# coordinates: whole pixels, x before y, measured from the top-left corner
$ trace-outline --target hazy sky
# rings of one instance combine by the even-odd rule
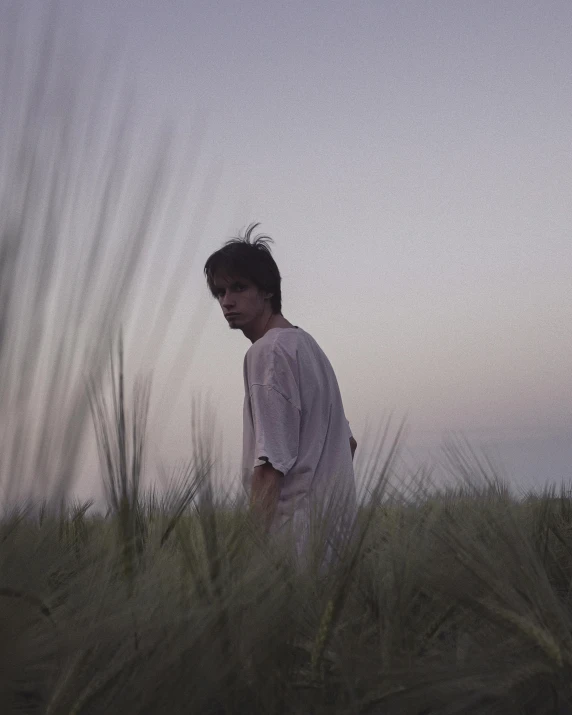
[[[276,240],[273,252],[282,274],[283,315],[312,334],[329,356],[338,378],[347,415],[359,444],[366,417],[377,420],[390,411],[409,417],[411,447],[434,447],[446,430],[463,430],[475,444],[496,444],[515,485],[538,485],[572,476],[572,50],[572,4],[567,0],[440,2],[315,0],[311,2],[84,0],[74,14],[96,45],[113,31],[121,46],[128,76],[137,80],[143,122],[166,116],[193,135],[204,122],[199,178],[214,166],[217,190],[199,235],[190,236],[181,228],[180,242],[194,242],[188,267],[188,286],[174,318],[174,332],[182,334],[192,315],[199,322],[193,349],[174,372],[177,402],[169,400],[162,453],[185,452],[188,442],[190,395],[210,390],[229,457],[238,467],[241,445],[244,353],[250,345],[240,331],[230,331],[216,303],[210,303],[202,272],[206,258],[234,233],[255,219]],[[195,203],[201,196],[198,177]]]

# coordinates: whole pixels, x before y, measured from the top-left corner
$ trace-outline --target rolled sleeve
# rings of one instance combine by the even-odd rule
[[[255,384],[251,386],[250,399],[254,426],[255,444],[255,459],[253,468],[270,462],[273,468],[280,471],[285,477],[292,468],[298,457],[300,430],[300,409],[291,402],[272,386]]]

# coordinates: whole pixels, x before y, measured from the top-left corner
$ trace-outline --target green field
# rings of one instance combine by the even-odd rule
[[[300,572],[284,552],[273,551],[257,532],[246,511],[219,503],[205,481],[191,503],[181,480],[164,496],[122,500],[107,516],[92,514],[81,504],[56,511],[45,508],[14,511],[2,521],[0,543],[0,712],[46,713],[564,713],[571,700],[572,651],[570,593],[572,574],[572,509],[569,497],[548,495],[516,503],[499,486],[467,487],[408,504],[372,502],[361,510],[356,538],[337,567],[319,577],[312,565]]]

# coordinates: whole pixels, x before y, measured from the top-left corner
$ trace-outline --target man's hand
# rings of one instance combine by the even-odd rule
[[[353,436],[352,435],[349,440],[352,458],[352,462],[353,460],[355,451],[357,447],[357,443]]]
[[[284,475],[279,471],[274,469],[268,461],[266,464],[254,468],[252,481],[250,505],[263,527],[265,532],[268,532],[277,506],[280,490],[280,485]]]

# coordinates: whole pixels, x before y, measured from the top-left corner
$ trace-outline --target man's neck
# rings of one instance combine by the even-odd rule
[[[243,332],[248,339],[253,343],[260,339],[262,337],[270,330],[274,328],[292,328],[294,326],[280,314],[271,314],[261,316],[261,319],[255,327],[250,331],[244,330]]]

